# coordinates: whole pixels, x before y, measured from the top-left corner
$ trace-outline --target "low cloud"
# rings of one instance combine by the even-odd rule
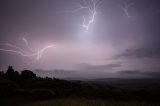
[[[117,73],[124,74],[140,74],[142,72],[139,70],[122,70],[124,71],[120,71]]]
[[[66,70],[44,70],[38,69],[34,71],[38,76],[44,77],[48,76],[46,77],[52,77],[50,78],[54,77],[59,78],[64,78],[72,76],[77,75],[77,72],[76,71]]]
[[[146,75],[152,78],[160,78],[160,72],[158,71],[154,71],[156,72],[149,72],[145,73]]]
[[[115,59],[123,57],[128,58],[160,58],[160,50],[159,49],[147,48],[139,48],[135,49],[128,49],[126,50],[122,53],[114,57],[117,58]]]
[[[148,71],[144,72],[146,71],[134,70],[125,70],[117,72],[117,74],[121,74],[129,76],[143,76],[149,78],[160,78],[160,71],[149,71],[151,72]]]
[[[79,64],[78,67],[80,69],[86,70],[89,71],[102,71],[109,70],[115,68],[121,67],[121,64],[113,64],[99,65],[93,65],[85,63],[81,63],[83,64]]]

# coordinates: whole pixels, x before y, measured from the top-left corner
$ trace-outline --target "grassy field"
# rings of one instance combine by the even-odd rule
[[[149,104],[144,102],[132,101],[111,101],[111,100],[109,101],[105,100],[107,101],[103,100],[95,100],[91,99],[93,100],[81,99],[54,99],[56,100],[51,100],[45,101],[35,102],[24,105],[25,106],[158,106],[160,105],[153,104]]]

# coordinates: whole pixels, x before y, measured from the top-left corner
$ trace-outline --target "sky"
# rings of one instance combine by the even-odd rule
[[[59,75],[58,77],[84,77],[88,78],[119,77],[157,77],[160,72],[160,29],[160,0],[0,0],[0,69],[5,70],[10,64],[17,70],[30,69],[42,75],[50,76]]]

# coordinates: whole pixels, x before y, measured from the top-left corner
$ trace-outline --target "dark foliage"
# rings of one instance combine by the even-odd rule
[[[48,89],[44,89],[40,88],[42,89],[35,89],[31,90],[31,93],[32,97],[39,99],[49,99],[54,97],[55,96],[55,92],[54,94],[53,90]]]
[[[36,77],[36,73],[35,75],[32,71],[26,70],[25,70],[21,72],[21,76],[20,74],[22,80],[31,79],[35,79]]]
[[[18,87],[16,83],[12,81],[8,80],[3,80],[1,81],[0,82],[0,97],[2,97],[2,98],[16,96],[17,95]]]
[[[7,72],[5,73],[5,77],[10,80],[16,81],[19,80],[19,73],[17,71],[13,71],[15,70],[11,67],[13,66],[9,66]]]

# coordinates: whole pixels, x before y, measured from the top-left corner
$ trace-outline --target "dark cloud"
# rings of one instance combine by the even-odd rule
[[[148,71],[134,70],[125,70],[117,72],[117,74],[122,74],[120,75],[124,74],[122,75],[135,76],[142,76],[148,78],[160,78],[160,71]]]
[[[83,64],[79,64],[78,67],[81,69],[89,71],[110,71],[108,70],[116,68],[121,67],[121,64],[113,64],[99,65],[93,65],[85,63],[81,63]]]
[[[117,58],[125,57],[128,58],[160,58],[160,49],[148,48],[139,48],[135,49],[128,49],[124,52],[114,57]]]
[[[148,77],[155,78],[160,78],[160,71],[157,71],[153,72],[145,72],[144,74],[148,76]]]
[[[139,70],[122,70],[124,71],[120,71],[117,73],[122,74],[140,74],[142,72]]]

